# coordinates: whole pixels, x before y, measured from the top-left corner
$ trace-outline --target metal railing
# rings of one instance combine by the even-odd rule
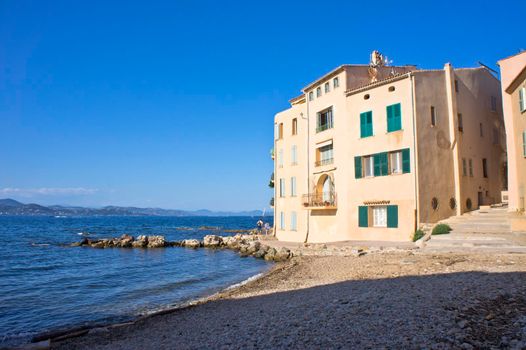
[[[315,163],[315,167],[323,166],[333,164],[334,160],[334,158],[327,158],[329,159],[324,159],[316,161]]]
[[[316,133],[318,133],[325,130],[332,128],[332,123],[327,123],[319,125],[316,128]]]
[[[313,208],[322,208],[333,209],[337,207],[337,197],[335,192],[324,192],[320,193],[314,193],[304,194],[302,197],[302,202],[304,207]]]

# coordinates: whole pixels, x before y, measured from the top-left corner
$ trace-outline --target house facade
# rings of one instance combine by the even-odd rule
[[[413,66],[387,66],[374,52],[370,65],[342,65],[305,87],[301,95],[291,100],[291,107],[275,116],[275,197],[274,206],[276,234],[279,240],[302,242],[325,242],[349,240],[375,240],[408,241],[419,226],[475,209],[480,205],[499,202],[504,179],[505,149],[499,82],[486,68],[454,69],[449,63],[442,70],[420,70]],[[293,146],[297,151],[291,162]]]

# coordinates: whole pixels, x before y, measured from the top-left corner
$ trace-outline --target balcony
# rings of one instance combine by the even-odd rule
[[[275,158],[274,148],[273,147],[270,151],[270,155],[272,160],[276,159]]]
[[[327,124],[322,124],[317,126],[316,129],[316,133],[318,133],[328,129],[332,128],[332,123],[325,123]]]
[[[307,209],[323,209],[332,210],[337,209],[337,197],[335,192],[323,192],[321,193],[311,193],[303,195],[302,200],[303,206]]]
[[[318,167],[333,164],[334,162],[334,158],[327,158],[329,159],[324,159],[316,161],[315,163],[315,167]]]

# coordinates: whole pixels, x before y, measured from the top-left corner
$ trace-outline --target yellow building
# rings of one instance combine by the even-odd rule
[[[480,205],[499,202],[504,178],[505,152],[500,83],[486,68],[453,69],[449,63],[441,70],[421,70],[413,66],[387,66],[379,53],[373,52],[370,65],[342,65],[303,88],[302,94],[290,101],[291,107],[275,115],[275,192],[274,209],[276,234],[279,240],[303,242],[324,242],[348,240],[375,240],[408,241],[419,226],[475,209]]]
[[[516,211],[523,214],[525,209],[526,185],[526,50],[513,56],[503,59],[498,62],[501,72],[502,85],[503,107],[506,130],[506,137],[508,153],[508,189],[509,207],[510,211]]]

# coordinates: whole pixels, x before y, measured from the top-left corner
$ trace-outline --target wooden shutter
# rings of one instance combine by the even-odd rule
[[[402,152],[402,167],[403,173],[410,173],[410,149],[403,149]]]
[[[398,206],[396,205],[388,205],[387,208],[387,227],[390,228],[397,228],[398,226]]]
[[[387,111],[386,109],[387,115],[387,130],[388,132],[392,131],[392,106],[387,106]]]
[[[362,157],[358,156],[357,156],[353,159],[355,159],[355,178],[357,179],[362,178]]]
[[[380,153],[380,158],[381,166],[380,171],[382,176],[387,175],[388,175],[388,153],[386,152],[382,152],[384,153]]]
[[[399,103],[395,105],[394,106],[394,114],[393,118],[394,122],[394,130],[400,130],[402,129],[401,122],[402,117],[401,114],[401,104]]]
[[[373,155],[374,172],[374,176],[381,176],[381,154],[377,154]]]
[[[360,114],[360,137],[362,138],[368,136],[367,133],[367,125],[366,127],[367,117],[366,112]]]
[[[372,111],[368,111],[370,112],[367,112],[367,126],[368,136],[372,136],[373,134],[372,114]]]
[[[359,216],[358,221],[359,227],[368,227],[368,207],[366,206],[359,206]]]

